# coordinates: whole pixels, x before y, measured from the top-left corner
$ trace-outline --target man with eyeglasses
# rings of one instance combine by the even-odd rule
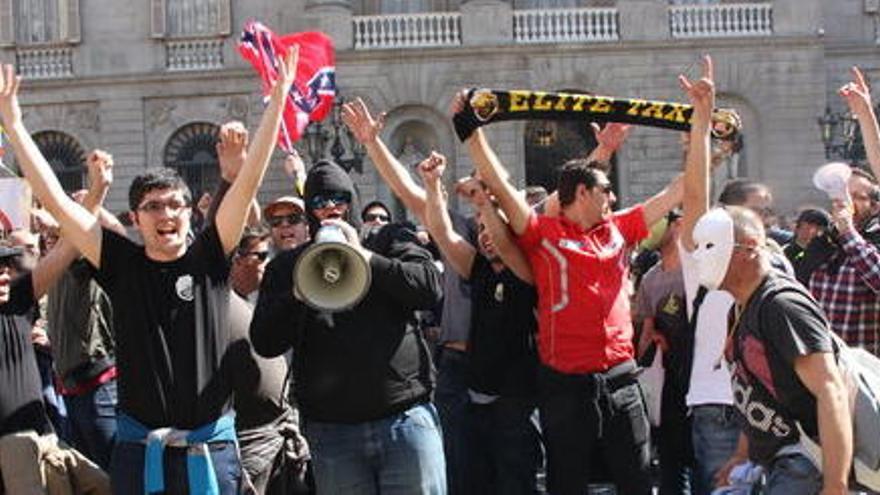
[[[323,161],[312,166],[305,183],[305,205],[313,235],[323,225],[333,225],[342,230],[350,246],[368,260],[372,281],[365,298],[351,309],[331,313],[313,309],[299,298],[291,276],[298,258],[311,243],[278,254],[268,265],[250,329],[253,346],[258,353],[267,357],[280,356],[292,348],[295,392],[305,423],[305,433],[312,449],[316,486],[319,493],[410,493],[436,494],[445,492],[445,467],[437,413],[429,399],[433,386],[432,369],[427,346],[414,321],[414,311],[432,309],[441,297],[440,275],[428,251],[419,245],[412,227],[406,224],[388,224],[362,242],[358,235],[360,222],[356,191],[350,176],[336,163]]]
[[[285,101],[295,78],[299,49],[293,45],[279,65],[277,78],[265,111],[240,169],[218,208],[215,221],[188,243],[192,214],[192,196],[184,181],[169,168],[136,176],[128,192],[132,218],[143,239],[143,247],[101,226],[95,218],[64,193],[59,181],[25,128],[18,100],[19,80],[12,65],[4,65],[0,74],[0,116],[16,158],[40,201],[60,223],[67,238],[97,270],[96,279],[110,297],[114,308],[119,391],[117,442],[114,450],[111,476],[115,493],[195,493],[232,494],[241,492],[241,468],[231,410],[229,378],[221,365],[230,341],[226,320],[231,296],[228,257],[237,245],[253,199],[265,173],[279,130]],[[238,124],[221,127],[221,142],[226,141],[224,135],[241,135]],[[240,147],[247,147],[242,139],[232,139]]]
[[[264,218],[271,230],[271,244],[273,255],[279,252],[295,248],[308,240],[309,236],[308,228],[302,199],[294,196],[282,196],[269,203],[263,210]]]

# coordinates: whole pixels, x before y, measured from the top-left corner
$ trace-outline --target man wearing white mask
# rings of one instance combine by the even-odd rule
[[[846,386],[836,362],[838,349],[832,342],[828,323],[818,305],[805,288],[794,280],[771,269],[761,220],[751,211],[738,207],[715,208],[700,218],[692,232],[700,283],[710,289],[721,289],[730,293],[735,301],[731,334],[725,347],[725,358],[731,367],[735,406],[742,419],[744,443],[748,448],[748,458],[764,467],[767,472],[766,494],[846,494],[853,448],[852,423]],[[824,454],[821,467],[814,465],[800,443],[803,433],[820,443]]]

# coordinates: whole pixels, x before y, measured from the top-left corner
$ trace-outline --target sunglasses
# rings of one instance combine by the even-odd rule
[[[16,256],[7,256],[0,259],[0,270],[9,269],[13,269],[16,264]]]
[[[336,193],[318,194],[309,199],[309,207],[313,210],[323,209],[331,205],[351,204],[351,194],[347,192],[334,192]]]
[[[254,252],[241,253],[241,257],[248,257],[253,258],[261,262],[265,261],[269,255],[269,251],[258,251]]]
[[[148,201],[137,208],[140,211],[153,214],[169,209],[174,213],[180,212],[181,210],[190,206],[188,202],[175,199],[170,199],[172,200],[164,201],[154,200]]]
[[[305,216],[301,213],[295,213],[287,215],[272,216],[267,218],[268,224],[272,227],[278,227],[285,223],[285,222],[290,225],[296,225],[305,222]]]
[[[364,215],[364,221],[369,222],[373,222],[378,221],[387,222],[391,219],[388,215],[380,213],[372,213]]]

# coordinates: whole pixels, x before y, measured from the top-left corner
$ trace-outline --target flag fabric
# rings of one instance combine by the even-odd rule
[[[238,46],[239,52],[253,67],[261,78],[264,98],[268,96],[274,83],[279,77],[278,68],[288,48],[295,44],[299,45],[299,58],[296,70],[296,77],[285,104],[282,124],[279,133],[279,146],[287,152],[293,151],[293,144],[301,137],[306,126],[311,122],[323,120],[331,110],[336,92],[335,73],[335,54],[332,39],[322,32],[304,32],[281,36],[276,35],[264,25],[256,21],[249,21],[244,27]]]
[[[20,229],[30,229],[31,190],[28,184],[24,179],[12,177],[0,178],[0,231],[10,231]]]

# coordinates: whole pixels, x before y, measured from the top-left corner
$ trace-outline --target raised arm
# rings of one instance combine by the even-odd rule
[[[611,122],[602,127],[597,123],[591,123],[590,127],[597,141],[597,145],[586,159],[590,162],[609,163],[615,152],[620,148],[627,138],[632,127],[632,125]]]
[[[384,113],[374,118],[361,98],[343,106],[342,115],[343,120],[354,135],[356,140],[364,146],[371,160],[382,178],[392,191],[419,220],[425,223],[425,209],[427,198],[426,191],[415,182],[405,166],[396,159],[379,136],[384,123]]]
[[[501,208],[507,217],[514,233],[519,235],[525,232],[530,217],[532,213],[523,195],[521,195],[507,179],[508,175],[497,156],[491,148],[482,130],[478,128],[466,141],[467,148],[479,174],[481,180],[496,197]]]
[[[459,193],[471,202],[480,215],[481,224],[486,230],[494,246],[496,253],[501,259],[505,266],[509,268],[518,278],[529,284],[533,283],[533,276],[529,261],[517,244],[508,225],[498,210],[497,206],[491,201],[481,182],[474,178],[469,178],[459,182],[456,188]]]
[[[693,117],[687,154],[684,176],[683,214],[681,240],[685,250],[692,251],[696,248],[691,234],[698,219],[708,210],[709,204],[710,172],[710,139],[711,113],[715,104],[715,95],[712,60],[709,56],[705,56],[702,63],[703,76],[700,80],[692,82],[683,75],[679,75],[679,82],[694,107]]]
[[[215,221],[219,237],[225,253],[230,253],[236,246],[243,230],[252,201],[267,169],[270,157],[276,142],[286,100],[291,97],[289,92],[295,78],[298,59],[298,45],[292,45],[279,65],[279,78],[272,89],[270,99],[254,137],[241,170],[218,207]]]
[[[46,255],[39,260],[32,273],[32,282],[35,299],[40,299],[54,285],[69,266],[79,255],[79,251],[67,240],[62,237]],[[113,180],[112,170],[113,160],[111,155],[101,150],[94,150],[87,158],[86,163],[88,170],[89,188],[82,198],[82,206],[93,215],[101,214],[102,206]]]
[[[424,218],[426,227],[438,246],[446,261],[462,278],[466,279],[470,277],[476,250],[471,244],[453,229],[452,222],[448,212],[448,208],[442,183],[442,176],[446,166],[445,157],[433,151],[431,155],[420,163],[418,168],[424,184],[427,196]]]
[[[851,67],[853,81],[840,88],[839,93],[845,100],[851,111],[858,120],[867,157],[872,171],[875,177],[880,177],[880,128],[872,104],[870,90],[861,71],[858,67]]]
[[[21,111],[18,100],[18,91],[21,79],[15,74],[13,65],[4,64],[0,73],[0,115],[12,149],[16,156],[23,172],[41,203],[59,222],[63,235],[97,268],[100,264],[101,242],[101,229],[95,217],[74,201],[65,193],[51,167],[40,152],[23,123]]]
[[[88,174],[89,188],[80,203],[93,215],[97,218],[102,227],[113,231],[123,236],[127,235],[126,229],[116,217],[103,206],[109,189],[113,182],[113,168],[114,164],[112,155],[102,150],[95,149],[87,158],[86,165]]]
[[[221,176],[221,180],[213,194],[205,216],[205,224],[215,224],[218,209],[245,163],[247,156],[247,150],[249,139],[248,131],[240,121],[230,121],[221,126],[216,147]],[[249,206],[246,225],[256,225],[262,222],[260,207],[255,197]]]
[[[293,149],[285,158],[283,168],[286,174],[293,182],[294,191],[296,196],[303,198],[304,194],[305,181],[307,174],[305,164],[303,160],[296,149]]]

